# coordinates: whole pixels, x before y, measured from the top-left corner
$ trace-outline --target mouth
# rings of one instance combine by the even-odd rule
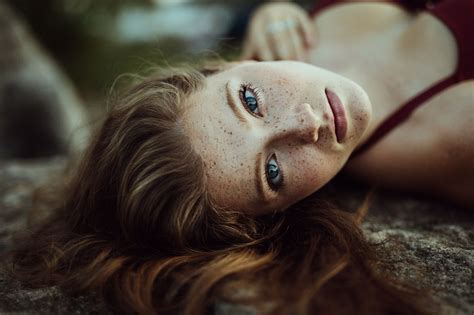
[[[328,89],[324,89],[331,109],[334,117],[335,131],[338,144],[343,141],[346,135],[347,131],[347,121],[343,104],[337,95],[333,92]]]

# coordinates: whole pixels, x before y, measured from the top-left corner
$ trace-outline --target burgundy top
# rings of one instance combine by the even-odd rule
[[[381,123],[370,137],[352,154],[352,158],[364,152],[376,143],[393,129],[406,120],[416,108],[422,105],[433,96],[455,84],[465,80],[474,79],[474,0],[442,0],[434,4],[429,4],[416,8],[428,12],[437,18],[447,26],[456,39],[458,51],[458,59],[456,70],[450,75],[434,84],[410,99]],[[311,15],[315,15],[328,6],[343,2],[343,0],[319,0],[316,5],[311,11]],[[392,0],[391,2],[396,3],[407,9],[413,9],[413,2],[400,0]]]

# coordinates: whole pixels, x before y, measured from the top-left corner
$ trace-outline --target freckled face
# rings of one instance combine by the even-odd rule
[[[338,75],[305,63],[289,61],[273,62],[246,62],[208,77],[204,88],[192,95],[188,101],[189,105],[183,117],[183,125],[196,150],[204,160],[210,194],[220,206],[232,208],[254,215],[283,210],[319,189],[336,175],[358,143],[367,127],[371,116],[371,105],[366,93],[355,83]],[[340,119],[334,119],[341,113],[331,107],[327,94],[333,92],[341,101],[347,127],[343,138],[336,136],[337,124],[341,125]]]

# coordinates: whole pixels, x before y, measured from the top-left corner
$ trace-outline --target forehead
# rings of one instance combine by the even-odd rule
[[[289,62],[280,61],[268,62],[246,61],[240,61],[238,62],[231,62],[224,66],[224,70],[215,73],[207,77],[208,84],[212,84],[217,81],[229,79],[230,78],[241,79],[245,78],[250,79],[254,78],[260,80],[265,80],[270,81],[274,78],[290,75],[292,71],[288,71],[289,69],[294,68],[296,64]]]
[[[230,75],[226,69],[226,71],[207,77],[203,88],[190,95],[183,117],[183,121],[188,134],[191,138],[194,146],[200,152],[205,152],[214,153],[223,149],[223,145],[235,147],[239,147],[245,144],[246,140],[245,135],[240,132],[244,126],[236,117],[228,103],[229,93],[233,92],[238,93],[238,88],[237,80]],[[232,86],[236,91],[229,91]]]

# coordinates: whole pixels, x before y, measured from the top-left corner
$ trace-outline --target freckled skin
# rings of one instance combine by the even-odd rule
[[[219,205],[239,210],[254,215],[283,210],[319,189],[338,173],[360,140],[368,125],[371,115],[371,105],[366,93],[355,83],[338,75],[304,63],[288,61],[278,62],[244,62],[207,78],[205,88],[193,94],[188,101],[189,105],[183,116],[183,125],[194,147],[204,160],[210,193]],[[335,135],[333,115],[328,103],[325,92],[326,87],[336,93],[341,100],[345,109],[348,126],[346,137],[339,143]],[[250,84],[261,92],[261,99],[258,103],[258,109],[266,115],[255,117],[247,111],[239,95],[242,83]],[[267,161],[274,153],[284,179],[282,187],[275,191],[268,185],[265,173]],[[262,156],[261,167],[261,177],[264,184],[264,198],[258,194],[255,184],[255,158],[259,152]],[[238,120],[227,101],[227,92],[246,119],[247,123]]]

